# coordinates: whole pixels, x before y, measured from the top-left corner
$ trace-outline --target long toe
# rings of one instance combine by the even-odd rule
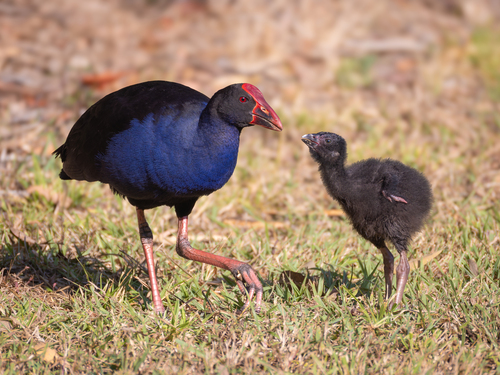
[[[254,294],[256,295],[255,311],[259,313],[261,309],[261,304],[263,292],[263,288],[261,283],[252,267],[245,263],[242,264],[231,270],[236,280],[238,286],[241,292],[244,293],[248,292],[247,299],[242,308],[237,311],[238,315],[239,314],[243,313],[249,306]],[[245,282],[248,288],[245,288],[244,284]]]

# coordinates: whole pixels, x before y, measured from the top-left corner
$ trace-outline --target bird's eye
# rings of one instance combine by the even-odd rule
[[[326,143],[329,143],[327,144],[331,143],[331,139],[326,139]]]
[[[244,96],[241,96],[239,99],[240,102],[243,103],[247,102],[248,100],[248,98]]]

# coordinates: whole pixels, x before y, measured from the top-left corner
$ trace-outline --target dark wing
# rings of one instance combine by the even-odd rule
[[[384,163],[381,169],[381,194],[390,202],[398,202],[406,204],[408,203],[404,197],[400,187],[401,173],[399,169],[399,163],[395,163],[391,160],[392,161]],[[405,166],[401,164],[402,168]]]
[[[169,111],[183,106],[187,102],[200,102],[207,103],[209,98],[199,92],[181,84],[164,81],[150,81],[126,87],[106,96],[94,104],[80,117],[71,130],[65,143],[54,152],[55,156],[60,156],[63,162],[63,169],[60,175],[61,179],[70,179],[96,181],[100,179],[100,170],[95,156],[104,154],[110,140],[117,134],[130,128],[133,119],[140,121],[152,113],[155,118],[169,115]]]

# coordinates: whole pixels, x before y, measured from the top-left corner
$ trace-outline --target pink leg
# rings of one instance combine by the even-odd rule
[[[399,305],[402,301],[405,286],[409,277],[410,267],[407,257],[406,251],[401,251],[400,256],[400,262],[396,270],[396,276],[397,288],[396,292],[395,301],[396,305]],[[392,308],[393,302],[391,302],[389,308]]]
[[[385,299],[388,301],[392,293],[392,281],[394,269],[394,257],[387,247],[378,248],[382,253],[384,261],[384,266],[385,286]]]
[[[233,275],[242,294],[246,294],[246,290],[244,282],[248,285],[248,296],[246,301],[238,313],[241,313],[247,309],[254,295],[256,295],[255,311],[260,313],[263,290],[263,288],[254,270],[246,263],[213,254],[196,249],[191,246],[188,239],[188,216],[178,218],[178,235],[176,249],[177,253],[184,258],[212,265],[230,271]]]
[[[137,214],[139,227],[139,231],[142,244],[146,259],[147,267],[150,280],[154,311],[162,314],[165,310],[161,300],[156,274],[154,261],[153,248],[153,235],[151,230],[145,218],[144,211],[145,210],[137,208]]]

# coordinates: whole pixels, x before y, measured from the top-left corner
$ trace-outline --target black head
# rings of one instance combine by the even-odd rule
[[[321,132],[314,134],[307,134],[302,136],[302,140],[309,148],[311,155],[315,161],[319,163],[328,162],[330,163],[339,162],[343,163],[347,157],[346,144],[345,140],[340,136],[336,134],[327,132]]]
[[[278,131],[282,131],[282,125],[278,116],[266,101],[258,88],[248,83],[242,84],[234,84],[222,89],[215,93],[211,100],[218,117],[227,122],[241,128],[253,125],[257,125],[271,130]]]

